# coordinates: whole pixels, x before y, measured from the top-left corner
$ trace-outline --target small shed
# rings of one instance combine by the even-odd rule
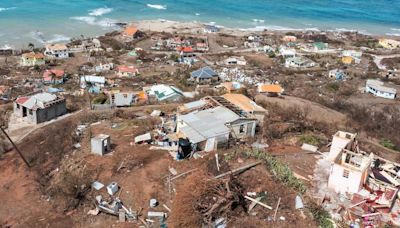
[[[99,134],[91,139],[91,152],[95,154],[102,155],[106,154],[107,152],[111,151],[111,140],[109,135],[101,134]]]

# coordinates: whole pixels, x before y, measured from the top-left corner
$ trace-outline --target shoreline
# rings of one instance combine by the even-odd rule
[[[207,23],[196,21],[188,22],[160,19],[154,19],[150,20],[142,20],[131,22],[119,22],[115,24],[108,29],[104,27],[92,30],[99,35],[84,35],[84,39],[91,38],[97,38],[111,32],[122,30],[122,27],[117,24],[133,24],[140,30],[147,32],[157,32],[180,33],[191,33],[198,34],[193,31],[199,31],[203,29],[204,25],[209,24],[214,25],[222,30],[218,33],[221,33],[236,36],[241,36],[266,32],[276,33],[279,34],[291,32],[296,33],[310,32],[319,33],[336,33],[340,34],[347,33],[356,33],[372,37],[373,38],[386,38],[399,39],[400,36],[394,35],[365,33],[358,30],[345,29],[339,28],[335,30],[321,30],[317,28],[289,28],[271,25],[272,26],[259,26],[247,28],[233,28],[215,24],[216,23]],[[42,42],[33,36],[34,42],[26,42],[10,44],[11,43],[2,44],[0,35],[0,49],[12,49],[17,51],[26,49],[26,46],[30,43],[34,43],[36,47],[41,48],[50,43],[60,43],[67,44],[71,42],[71,39],[83,39],[79,37],[70,37],[66,33],[64,36],[69,38],[69,40],[65,39],[51,39],[46,42],[43,38]],[[57,34],[53,34],[53,37],[61,36]],[[35,31],[40,35],[41,31]],[[35,33],[33,30],[31,33]]]

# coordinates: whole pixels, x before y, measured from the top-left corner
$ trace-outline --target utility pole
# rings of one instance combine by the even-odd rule
[[[1,130],[7,138],[11,143],[16,151],[17,151],[20,156],[27,166],[29,169],[31,166],[27,160],[25,158],[21,152],[9,136],[6,132],[1,126],[0,128]]]

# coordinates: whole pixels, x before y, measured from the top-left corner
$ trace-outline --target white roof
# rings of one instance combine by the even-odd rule
[[[368,79],[366,83],[366,86],[373,88],[379,91],[388,93],[395,94],[397,93],[397,91],[396,89],[384,86],[384,83],[378,80],[370,79]]]
[[[82,76],[81,78],[81,82],[85,82],[96,83],[104,84],[105,82],[105,77],[99,76]]]
[[[159,101],[165,100],[175,95],[182,95],[182,91],[177,88],[176,87],[163,84],[159,84],[151,87],[149,91],[149,95],[152,95],[157,97]]]
[[[193,112],[179,117],[179,120],[185,122],[187,126],[183,127],[180,129],[189,139],[192,143],[196,143],[201,142],[207,139],[226,134],[230,133],[230,129],[225,125],[239,119],[239,116],[230,110],[221,106],[217,107],[197,112]]]
[[[149,133],[145,133],[147,134],[140,135],[136,137],[135,138],[135,143],[144,142],[142,141],[147,141],[151,140],[151,134]]]

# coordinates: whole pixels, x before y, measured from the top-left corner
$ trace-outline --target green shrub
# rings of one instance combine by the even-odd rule
[[[313,135],[301,135],[300,140],[299,138],[300,143],[304,144],[302,143],[310,144],[315,146],[319,146],[320,143],[320,139],[317,137]]]
[[[381,140],[380,143],[381,145],[389,149],[395,150],[397,149],[396,146],[391,140],[387,139],[385,139],[385,138]]]
[[[248,157],[251,157],[264,161],[268,170],[269,170],[274,174],[276,179],[283,183],[284,185],[288,186],[301,193],[305,193],[306,189],[306,187],[302,181],[296,178],[290,168],[286,165],[277,160],[276,158],[262,151],[257,150],[253,150],[251,151],[246,151],[245,150],[244,155]]]
[[[331,91],[334,92],[338,91],[339,89],[339,84],[335,82],[334,83],[330,83],[326,85],[326,88]]]

